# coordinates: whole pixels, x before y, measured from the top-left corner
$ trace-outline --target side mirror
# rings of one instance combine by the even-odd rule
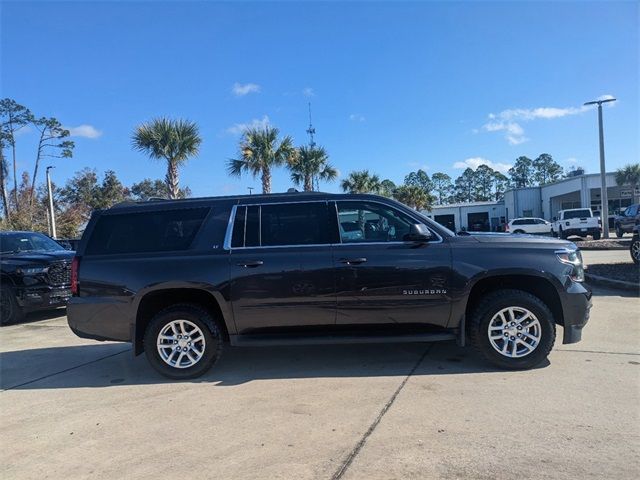
[[[403,239],[404,241],[425,242],[430,241],[433,237],[429,229],[423,224],[413,224],[410,226],[410,230],[408,234],[404,235]]]

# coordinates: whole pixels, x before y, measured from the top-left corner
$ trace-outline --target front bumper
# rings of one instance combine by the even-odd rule
[[[577,343],[581,340],[582,330],[588,321],[592,304],[592,292],[580,283],[575,282],[571,282],[571,284],[564,294],[563,303],[562,301],[564,322],[563,344]]]
[[[16,298],[20,307],[27,311],[66,306],[68,301],[72,294],[71,293],[70,285],[53,286],[43,285],[35,286],[24,286],[16,288]]]

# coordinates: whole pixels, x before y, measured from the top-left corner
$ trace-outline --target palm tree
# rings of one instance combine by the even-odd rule
[[[271,169],[276,166],[292,163],[296,156],[296,151],[291,137],[285,136],[280,142],[278,138],[279,132],[277,128],[267,126],[263,128],[250,128],[245,131],[239,145],[240,159],[230,159],[228,163],[228,174],[240,177],[243,172],[251,173],[254,178],[261,174],[263,193],[271,193]]]
[[[431,207],[432,199],[430,195],[421,188],[417,186],[403,185],[394,190],[393,197],[397,200],[414,209],[418,210],[430,209]]]
[[[132,137],[133,148],[148,154],[150,158],[167,160],[167,171],[165,179],[170,200],[179,198],[180,191],[179,184],[179,167],[185,163],[189,157],[197,155],[202,141],[200,137],[197,125],[193,122],[186,120],[174,120],[166,118],[159,118],[138,126]]]
[[[298,185],[302,184],[305,191],[313,191],[314,187],[314,180],[333,181],[338,175],[338,171],[328,163],[328,155],[323,147],[318,148],[311,146],[301,146],[298,150],[297,154],[287,166],[291,172],[291,179],[294,184]]]
[[[633,188],[633,194],[634,200],[636,196],[635,192],[640,184],[640,163],[634,164],[629,164],[617,170],[615,175],[616,183],[620,186],[627,185],[631,185]]]
[[[377,175],[370,175],[369,170],[364,170],[360,171],[355,171],[350,173],[348,177],[341,182],[341,187],[344,192],[355,193],[379,193],[382,187],[381,183]]]

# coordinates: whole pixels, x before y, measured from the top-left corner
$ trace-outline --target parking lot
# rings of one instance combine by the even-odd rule
[[[495,371],[469,350],[450,344],[434,344],[228,349],[220,364],[200,380],[179,382],[165,380],[153,371],[144,357],[133,358],[128,344],[87,342],[72,335],[60,313],[31,317],[27,323],[1,328],[1,478],[260,478],[313,479],[406,478],[636,478],[640,467],[640,301],[636,297],[596,288],[591,320],[579,345],[556,345],[549,363],[529,372]]]

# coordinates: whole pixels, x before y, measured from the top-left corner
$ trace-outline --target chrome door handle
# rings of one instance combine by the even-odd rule
[[[241,262],[237,263],[237,266],[239,266],[247,268],[254,268],[260,266],[264,264],[264,262],[260,260],[257,260],[253,261],[249,261]]]
[[[355,265],[359,264],[364,263],[368,260],[367,259],[362,257],[363,258],[352,258],[346,259],[348,258],[343,258],[339,260],[342,263],[349,265]]]

